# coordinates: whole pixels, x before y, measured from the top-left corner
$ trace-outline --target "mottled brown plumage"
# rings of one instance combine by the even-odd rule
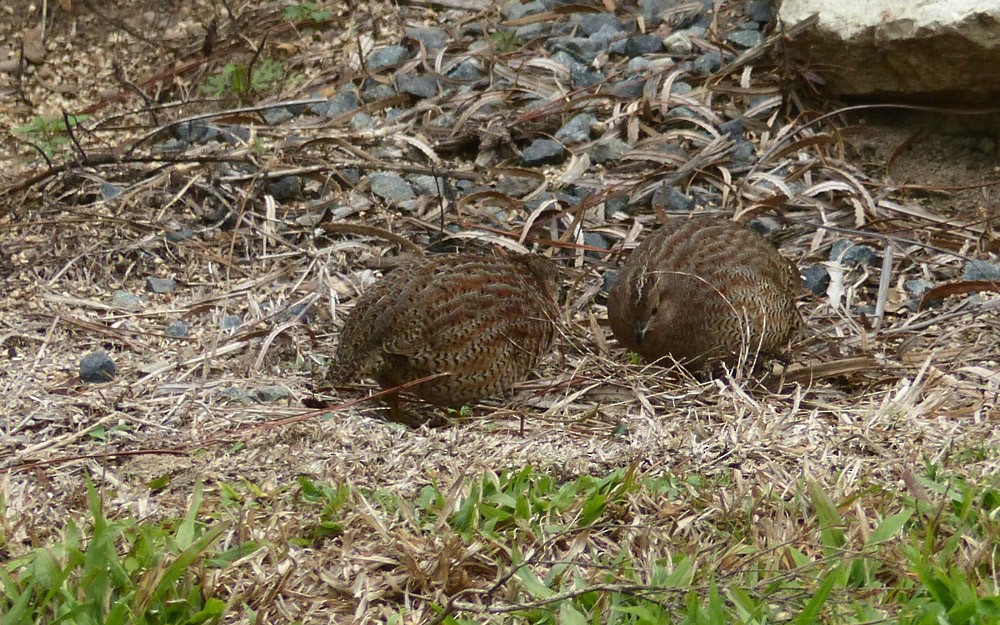
[[[364,292],[344,322],[332,376],[342,379],[373,378],[385,389],[435,374],[448,374],[412,387],[410,391],[431,403],[446,407],[458,407],[498,393],[526,377],[549,351],[557,331],[558,268],[550,259],[534,254],[509,256],[460,254],[423,257],[397,267]]]
[[[778,353],[799,328],[802,321],[793,304],[800,287],[800,276],[794,265],[784,258],[763,238],[754,232],[727,220],[700,217],[674,219],[651,234],[632,252],[609,292],[608,311],[611,328],[619,343],[650,361],[671,357],[691,368],[699,368],[712,361],[736,362],[741,352],[749,355]]]

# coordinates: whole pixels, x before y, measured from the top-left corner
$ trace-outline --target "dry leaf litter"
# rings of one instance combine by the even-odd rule
[[[537,2],[491,7],[479,2],[318,3],[332,18],[317,25],[283,18],[286,2],[187,3],[171,12],[154,3],[60,3],[46,24],[46,56],[0,78],[8,128],[66,112],[90,115],[45,164],[29,137],[6,135],[0,189],[0,411],[4,416],[0,453],[9,555],[46,540],[66,519],[85,510],[84,477],[90,475],[105,489],[109,516],[128,511],[142,518],[180,514],[197,481],[217,496],[219,483],[254,483],[265,491],[293,484],[299,475],[355,487],[354,498],[381,488],[410,498],[431,483],[458,498],[468,477],[530,465],[565,479],[629,466],[648,474],[728,475],[739,488],[697,508],[684,500],[639,502],[640,514],[600,537],[643,563],[669,554],[671,537],[689,533],[746,491],[781,489],[812,476],[840,494],[872,483],[903,490],[903,472],[930,459],[979,480],[997,473],[998,312],[996,222],[988,220],[989,190],[952,204],[946,191],[906,187],[858,161],[842,116],[821,116],[823,103],[812,99],[809,68],[783,68],[780,45],[746,24],[745,2],[727,2],[716,13],[560,8]],[[451,427],[406,429],[383,421],[377,400],[337,409],[375,387],[332,388],[323,380],[345,310],[401,251],[466,249],[484,244],[547,253],[563,266],[563,336],[535,376],[510,395],[473,408],[471,417]],[[742,221],[771,237],[805,275],[800,307],[809,331],[786,361],[762,363],[765,379],[743,367],[710,381],[630,362],[603,324],[606,292],[624,255],[661,219],[694,211]],[[270,622],[327,622],[330,614],[376,622],[408,596],[418,611],[462,588],[489,588],[497,579],[491,548],[372,514],[348,518],[339,540],[293,549],[266,547],[214,581],[220,590],[260,598]],[[254,538],[274,542],[316,522],[291,510],[248,510],[226,545]],[[201,88],[227,66],[260,67],[270,58],[282,62],[282,79],[247,95]],[[39,20],[6,13],[0,36],[12,51]],[[113,379],[91,385],[80,380],[80,361],[102,351],[95,372]],[[794,535],[796,520],[773,514],[761,535]],[[571,544],[553,544],[540,560],[580,557]],[[170,484],[152,492],[146,483],[166,474]],[[304,402],[328,405],[306,419]],[[744,54],[763,39],[762,55]]]

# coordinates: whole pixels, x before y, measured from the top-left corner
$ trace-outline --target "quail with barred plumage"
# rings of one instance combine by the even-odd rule
[[[649,235],[632,253],[617,277],[608,295],[608,316],[614,336],[625,347],[652,361],[676,360],[693,370],[714,362],[736,363],[742,354],[752,358],[779,353],[801,328],[801,319],[795,307],[795,299],[800,287],[800,276],[794,265],[783,257],[760,235],[731,221],[702,217],[674,219]]]
[[[551,260],[541,255],[457,254],[417,258],[396,268],[365,291],[347,317],[342,328],[332,378],[346,381],[371,376],[385,389],[430,376],[439,376],[413,386],[409,391],[435,405],[454,408],[500,393],[527,376],[550,350],[557,333],[559,267]],[[390,396],[394,419],[400,416],[396,396]]]

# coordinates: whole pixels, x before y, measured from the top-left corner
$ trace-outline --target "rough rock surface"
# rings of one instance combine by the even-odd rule
[[[814,14],[819,14],[818,26],[792,42],[798,57],[823,65],[821,74],[833,92],[846,96],[869,96],[949,103],[979,104],[1000,91],[1000,4],[994,0],[949,0],[945,2],[915,2],[908,0],[786,0],[781,6],[779,18],[786,28]]]

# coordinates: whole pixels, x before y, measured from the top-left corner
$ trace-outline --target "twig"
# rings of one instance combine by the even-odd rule
[[[884,245],[883,260],[879,284],[878,294],[875,311],[875,318],[874,330],[877,332],[880,328],[884,320],[885,307],[891,279],[893,264],[893,247],[887,240]]]

